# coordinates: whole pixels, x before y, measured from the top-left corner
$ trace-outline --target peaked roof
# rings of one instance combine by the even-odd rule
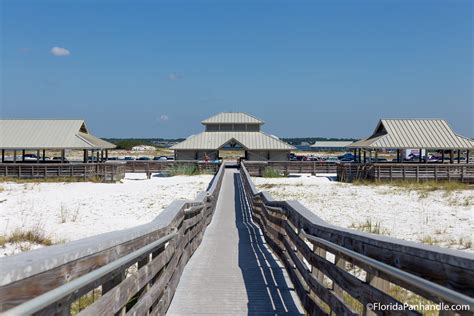
[[[116,146],[90,134],[85,124],[84,120],[30,120],[2,119],[0,122],[0,148],[5,149],[108,149],[115,148]]]
[[[263,124],[263,121],[253,116],[246,113],[240,112],[222,112],[202,121],[201,124],[229,124],[233,123],[238,124],[243,124],[247,123],[254,124]]]
[[[368,138],[362,139],[348,146],[354,148],[387,148],[408,149],[413,148],[436,149],[474,149],[474,140],[456,134],[444,119],[381,119],[378,124],[372,135]]]
[[[246,149],[251,150],[292,150],[294,147],[276,138],[261,132],[203,132],[199,134],[191,136],[187,139],[171,147],[171,149],[178,150],[217,150],[221,148],[231,141],[235,141],[240,144]]]

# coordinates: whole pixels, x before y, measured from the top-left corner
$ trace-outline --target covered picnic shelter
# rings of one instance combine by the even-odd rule
[[[66,151],[70,151],[74,150],[83,151],[82,162],[94,161],[98,162],[108,160],[108,150],[116,147],[115,145],[90,134],[84,120],[70,119],[0,119],[0,137],[1,163],[5,162],[18,163],[27,161],[40,163],[51,162],[52,160],[47,159],[47,152],[59,155],[54,162],[66,162]],[[34,154],[26,155],[27,152],[33,152]],[[20,152],[21,156],[17,157]]]
[[[378,153],[383,150],[396,150],[397,154],[396,162],[403,162],[403,158],[401,154],[403,150],[418,149],[419,153],[418,162],[423,162],[422,150],[436,152],[440,154],[441,162],[445,162],[445,154],[449,155],[449,163],[461,163],[461,157],[469,164],[469,154],[474,148],[474,141],[467,137],[455,133],[445,119],[381,119],[377,125],[373,133],[368,137],[357,141],[347,146],[354,150],[354,155],[359,162],[363,162],[372,161],[372,152],[375,156],[375,161],[378,161]],[[423,161],[428,162],[427,156]]]

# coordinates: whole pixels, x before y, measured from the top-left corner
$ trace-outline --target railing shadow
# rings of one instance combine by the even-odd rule
[[[235,197],[236,225],[238,230],[239,240],[239,253],[238,262],[243,276],[248,298],[248,315],[280,315],[284,314],[299,315],[303,315],[295,303],[296,295],[293,288],[289,288],[284,275],[284,267],[277,263],[263,238],[263,235],[260,229],[253,221],[251,217],[250,207],[246,200],[240,176],[237,172],[234,176]]]

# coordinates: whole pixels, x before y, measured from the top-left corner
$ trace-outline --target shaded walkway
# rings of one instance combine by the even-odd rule
[[[186,266],[167,315],[277,315],[289,314],[294,315],[304,314],[284,268],[271,253],[263,239],[261,232],[256,224],[251,221],[249,210],[243,193],[239,172],[235,169],[226,169],[215,213],[212,221],[205,233],[202,243]]]

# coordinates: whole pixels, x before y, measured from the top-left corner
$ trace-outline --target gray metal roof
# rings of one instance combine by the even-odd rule
[[[319,147],[332,147],[337,148],[346,147],[354,142],[352,141],[317,141],[312,145],[310,147],[318,148]]]
[[[171,149],[180,150],[214,150],[219,149],[231,141],[234,140],[247,149],[252,150],[292,150],[294,147],[274,137],[261,132],[202,132],[202,133],[189,137],[188,139],[171,147]]]
[[[415,148],[434,149],[474,149],[474,140],[456,134],[444,119],[382,119],[379,122],[373,134],[369,137],[358,141],[348,146],[354,148],[382,148],[405,149]]]
[[[0,148],[3,149],[95,149],[111,149],[116,147],[115,145],[89,134],[88,130],[85,124],[84,120],[28,120],[4,119],[0,121]]]
[[[240,112],[222,112],[202,121],[201,124],[233,124],[231,123],[238,124],[262,124],[265,122],[253,116],[246,113]]]

